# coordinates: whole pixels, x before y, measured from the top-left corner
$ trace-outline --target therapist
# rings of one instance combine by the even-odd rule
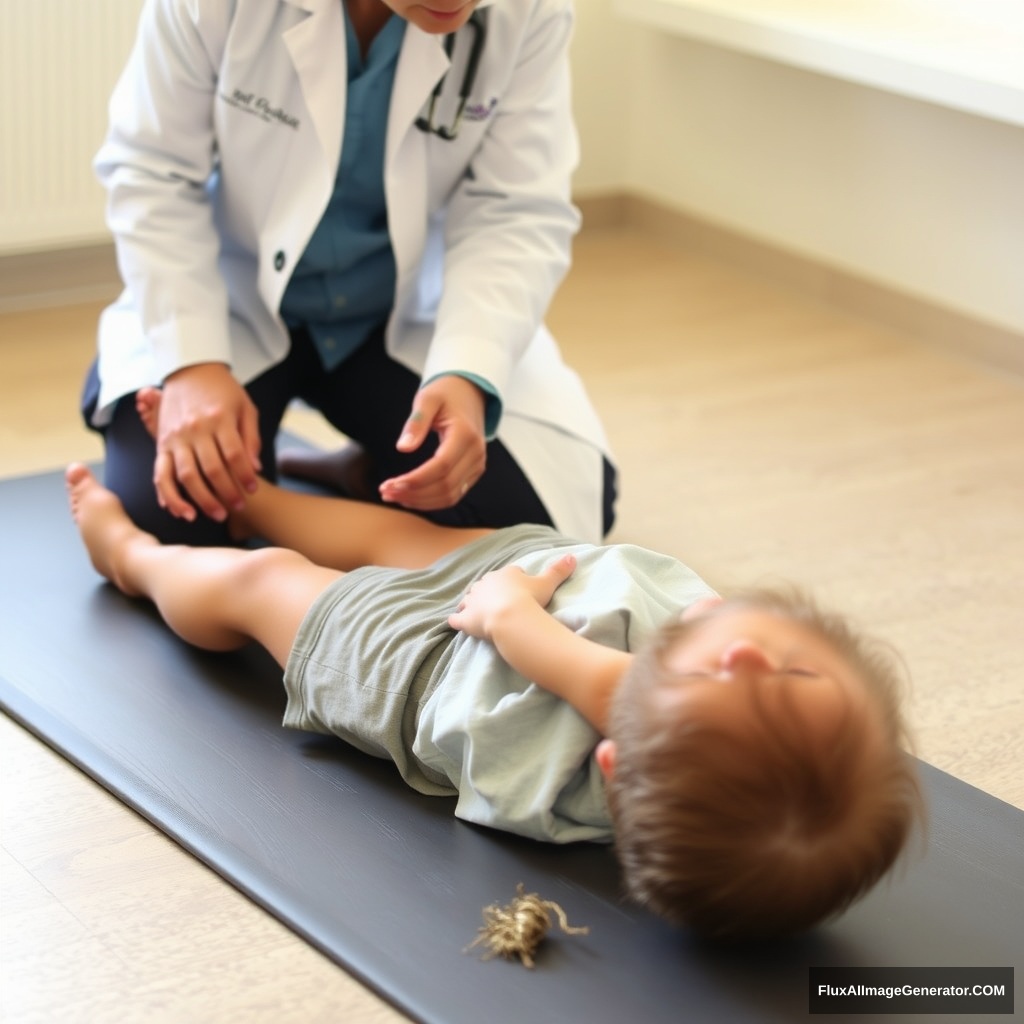
[[[276,478],[275,439],[288,403],[300,397],[358,445],[331,455],[331,469],[349,494],[399,504],[442,523],[497,526],[533,520],[593,542],[612,525],[616,478],[602,427],[578,377],[564,362],[542,319],[570,260],[570,244],[580,220],[570,201],[570,178],[577,161],[567,53],[574,15],[567,0],[229,0],[145,0],[135,45],[110,102],[110,130],[94,164],[104,186],[125,291],[100,317],[98,354],[83,393],[83,414],[106,441],[106,479],[135,521],[167,542],[225,543],[227,513],[242,506],[258,474]],[[164,388],[156,440],[142,428],[132,397],[145,384]]]

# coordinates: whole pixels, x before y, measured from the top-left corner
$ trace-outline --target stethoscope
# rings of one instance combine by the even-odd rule
[[[426,116],[417,118],[415,122],[416,127],[422,131],[434,134],[447,141],[455,140],[460,129],[464,113],[475,79],[486,40],[488,10],[475,9],[464,27],[471,28],[473,37],[460,88],[458,106],[450,127],[435,125],[434,120],[436,107],[447,78],[447,73],[437,82],[430,99]],[[444,46],[445,51],[450,63],[453,55],[457,33],[450,33],[445,37]]]

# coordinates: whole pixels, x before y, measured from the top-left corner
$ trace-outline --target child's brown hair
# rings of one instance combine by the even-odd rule
[[[758,700],[758,686],[748,687],[756,726],[743,732],[717,727],[686,712],[665,714],[665,704],[644,697],[673,680],[666,661],[695,623],[670,623],[637,655],[612,704],[608,731],[616,746],[615,766],[609,784],[617,847],[629,895],[661,916],[710,936],[748,938],[800,931],[839,913],[864,894],[893,866],[925,810],[913,761],[904,748],[908,740],[898,701],[900,674],[897,662],[885,648],[853,632],[841,617],[822,612],[809,597],[795,590],[751,592],[737,599],[743,604],[793,619],[825,639],[846,662],[864,685],[867,701],[847,707],[843,722],[826,755],[807,739],[800,715],[780,713],[778,704]]]

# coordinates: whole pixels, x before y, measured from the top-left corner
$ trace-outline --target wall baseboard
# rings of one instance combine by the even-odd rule
[[[576,198],[576,204],[583,213],[584,231],[628,228],[711,257],[833,307],[915,337],[924,342],[993,369],[1024,376],[1024,334],[970,316],[758,240],[631,193],[617,192]]]
[[[12,312],[86,303],[112,301],[122,289],[112,241],[85,246],[0,256],[0,313]]]

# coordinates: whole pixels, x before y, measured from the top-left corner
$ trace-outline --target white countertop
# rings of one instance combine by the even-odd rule
[[[614,10],[623,18],[703,41],[1010,123],[1024,126],[1024,0],[614,0]]]

